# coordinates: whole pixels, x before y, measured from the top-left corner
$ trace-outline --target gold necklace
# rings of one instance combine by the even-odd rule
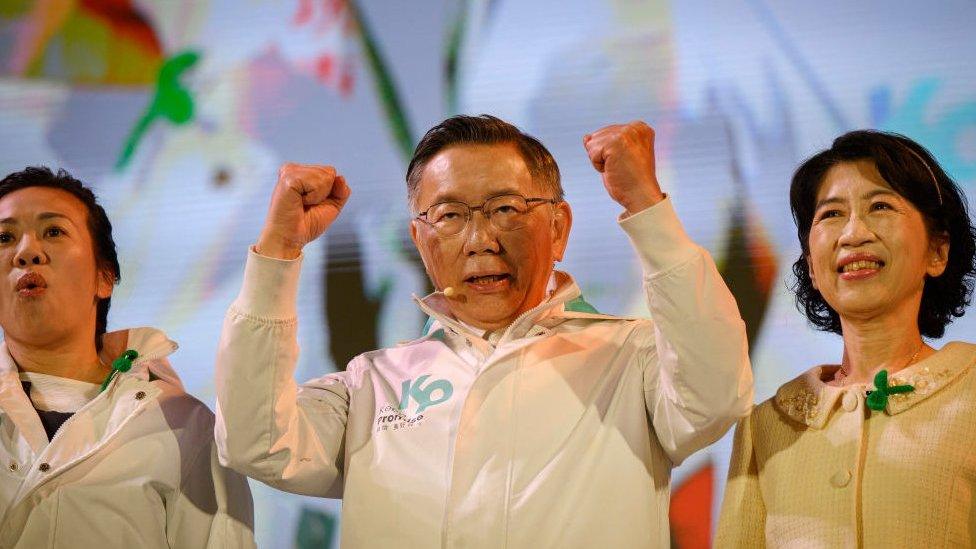
[[[832,381],[840,385],[846,385],[844,381],[848,378],[850,374],[845,368],[843,364],[841,364]],[[918,347],[908,360],[906,364],[901,368],[903,369],[914,363],[924,347],[924,342],[920,342]]]

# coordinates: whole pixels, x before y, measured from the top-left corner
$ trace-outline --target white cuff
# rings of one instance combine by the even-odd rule
[[[303,254],[292,260],[286,260],[267,257],[259,254],[251,247],[248,252],[242,288],[235,304],[240,311],[260,318],[275,320],[291,320],[297,316],[296,301]]]
[[[617,221],[629,238],[641,261],[645,275],[650,276],[665,272],[690,260],[699,254],[699,248],[686,233],[676,213],[669,197],[660,202],[635,214],[625,217],[623,213]]]

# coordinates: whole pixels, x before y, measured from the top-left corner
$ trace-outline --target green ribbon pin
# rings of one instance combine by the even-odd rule
[[[137,351],[129,349],[112,362],[111,371],[101,386],[100,391],[104,391],[117,372],[126,372],[130,370],[133,362],[139,355]]]
[[[881,370],[876,375],[874,379],[875,390],[868,395],[866,401],[867,406],[872,410],[877,411],[881,411],[885,409],[887,404],[889,395],[911,392],[915,390],[914,386],[908,384],[904,385],[898,385],[888,386],[888,374],[886,370]]]

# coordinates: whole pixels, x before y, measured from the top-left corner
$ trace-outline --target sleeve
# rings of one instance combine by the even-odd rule
[[[759,486],[758,471],[752,437],[751,416],[740,421],[736,429],[731,462],[715,540],[715,548],[760,548],[765,547],[765,523],[766,513]]]
[[[648,209],[621,220],[620,224],[630,238],[642,264],[644,289],[653,324],[653,341],[643,355],[645,401],[658,439],[674,464],[678,464],[691,454],[720,438],[737,420],[750,412],[753,398],[753,385],[745,327],[734,300],[707,251],[694,244],[684,231],[669,198]]]
[[[252,250],[249,254],[241,293],[227,312],[219,345],[216,368],[217,422],[215,433],[220,463],[273,487],[290,492],[323,497],[341,497],[343,446],[349,403],[346,372],[332,374],[298,388],[293,376],[298,356],[296,302],[301,259],[286,261],[260,256]]]
[[[169,545],[173,547],[198,547],[210,549],[225,548],[255,548],[253,517],[253,504],[246,478],[219,465],[215,444],[209,440],[201,445],[201,449],[185,473],[175,497],[167,502],[167,536]]]

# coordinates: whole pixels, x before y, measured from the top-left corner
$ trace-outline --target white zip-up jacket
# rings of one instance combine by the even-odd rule
[[[252,502],[245,478],[219,465],[213,440],[213,414],[203,403],[186,394],[166,358],[177,346],[158,330],[141,328],[105,334],[101,359],[107,364],[128,348],[140,353],[128,372],[117,374],[105,390],[75,413],[60,427],[50,442],[38,416],[22,386],[17,367],[4,344],[0,347],[0,549],[134,548],[225,548],[254,547]]]
[[[345,371],[330,374],[297,387],[293,377],[297,354],[295,304],[300,261],[279,261],[250,253],[241,294],[227,313],[217,361],[217,439],[221,462],[264,483],[290,492],[343,499],[341,534],[342,547],[533,547],[669,547],[669,487],[671,467],[723,435],[734,422],[751,411],[753,392],[744,326],[733,299],[707,253],[687,238],[668,200],[621,221],[643,262],[645,288],[653,321],[571,311],[564,306],[581,295],[570,276],[556,272],[556,287],[547,300],[521,316],[498,337],[482,338],[449,316],[439,293],[417,302],[436,321],[429,335],[399,346],[366,353],[352,360]]]

